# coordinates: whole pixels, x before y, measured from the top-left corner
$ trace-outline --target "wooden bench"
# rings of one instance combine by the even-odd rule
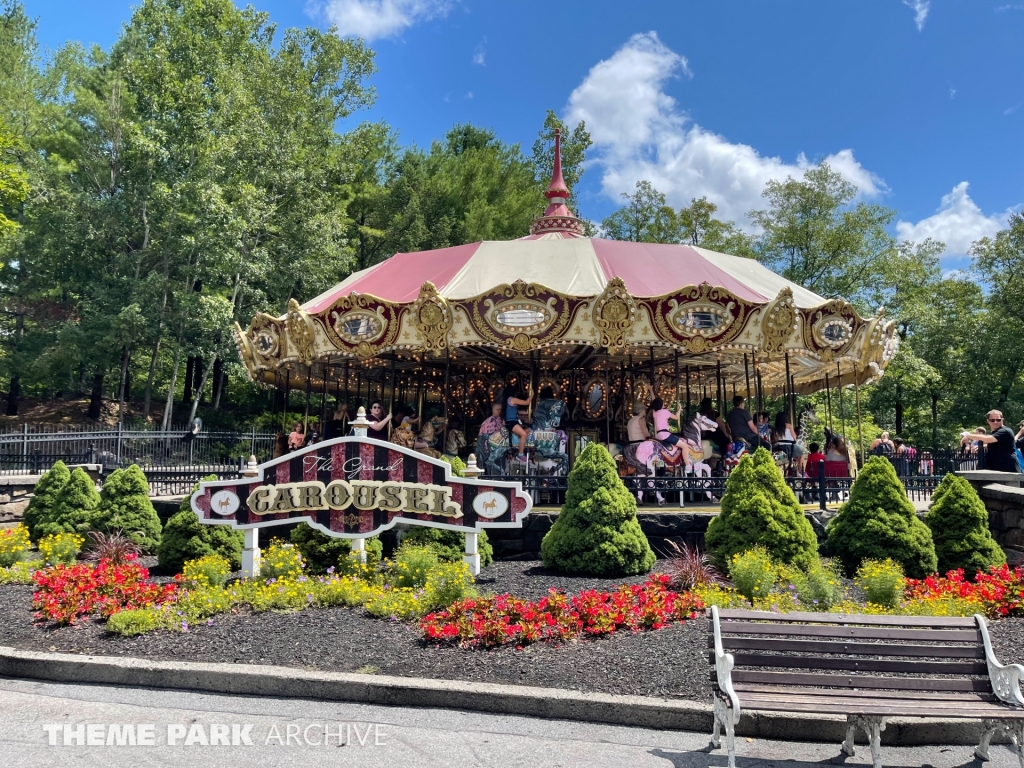
[[[847,732],[842,751],[853,756],[855,731],[863,730],[867,735],[875,768],[881,768],[880,735],[890,717],[966,718],[983,720],[983,734],[974,754],[987,761],[990,741],[998,731],[1007,735],[1015,745],[1020,764],[1024,768],[1024,699],[1020,687],[1024,666],[1001,664],[994,658],[985,618],[914,617],[816,613],[777,613],[710,608],[709,656],[714,691],[714,728],[711,745],[719,747],[722,728],[726,734],[729,768],[735,768],[735,726],[744,710],[847,715]]]

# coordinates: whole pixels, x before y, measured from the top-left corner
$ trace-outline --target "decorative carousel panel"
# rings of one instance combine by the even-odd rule
[[[856,329],[862,324],[853,306],[844,300],[834,300],[819,307],[804,311],[804,321],[802,331],[804,345],[808,350],[816,352],[826,361],[830,361],[836,356],[844,353],[851,345]]]
[[[755,306],[737,297],[725,288],[712,286],[705,282],[698,286],[690,286],[674,293],[641,301],[641,305],[648,309],[659,338],[678,344],[686,350],[698,354],[722,344],[733,342],[743,330],[747,317]]]
[[[271,316],[264,313],[258,313],[253,320],[249,330],[247,336],[255,357],[256,364],[261,367],[276,367],[281,358],[285,357],[287,344],[281,327],[282,323]]]
[[[584,385],[583,396],[583,408],[586,419],[596,419],[604,415],[608,394],[608,386],[606,381],[602,378],[592,378]]]
[[[762,317],[763,348],[767,353],[782,353],[797,324],[798,315],[791,289],[787,287],[782,289],[776,299],[765,310]]]
[[[640,375],[633,378],[631,396],[634,402],[642,402],[646,404],[650,402],[654,397],[654,393],[649,378],[645,375]]]
[[[421,337],[423,348],[437,352],[447,347],[449,333],[453,324],[453,312],[446,299],[439,294],[434,284],[428,281],[422,285],[419,296],[410,309],[411,316],[416,319],[416,327]]]
[[[339,350],[365,358],[373,357],[383,349],[392,346],[398,337],[403,311],[399,306],[364,294],[354,294],[340,299],[317,317],[329,341]]]
[[[601,334],[600,345],[613,350],[625,348],[625,337],[637,321],[637,303],[627,290],[623,280],[619,277],[613,277],[608,283],[601,295],[593,303],[593,324]]]
[[[505,284],[486,294],[454,304],[466,311],[471,326],[478,336],[486,342],[517,352],[527,352],[560,338],[569,326],[574,312],[585,303],[537,284],[518,280],[511,285]]]
[[[555,397],[560,398],[564,397],[564,394],[561,383],[551,376],[542,376],[539,381],[539,391],[549,387],[553,390]]]

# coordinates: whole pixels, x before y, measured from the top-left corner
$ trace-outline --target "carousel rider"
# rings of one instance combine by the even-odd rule
[[[650,434],[647,425],[647,410],[645,405],[642,401],[638,401],[633,405],[632,412],[633,416],[627,423],[627,438],[630,444],[639,443],[650,439]]]
[[[666,445],[676,445],[680,440],[679,435],[672,433],[669,429],[669,420],[674,418],[681,426],[682,422],[682,406],[673,414],[664,404],[662,398],[656,397],[651,403],[651,417],[654,423],[656,439]]]
[[[370,412],[368,416],[371,423],[367,429],[367,437],[373,438],[384,441],[388,441],[388,426],[392,419],[392,414],[383,415],[383,403],[379,400],[375,400],[371,403]]]
[[[519,454],[516,460],[526,462],[525,452],[527,439],[529,432],[526,425],[522,420],[519,413],[519,406],[530,406],[533,393],[525,393],[510,386],[506,387],[504,395],[505,411],[505,424],[510,432],[510,436],[518,437]],[[516,441],[511,437],[512,442]]]

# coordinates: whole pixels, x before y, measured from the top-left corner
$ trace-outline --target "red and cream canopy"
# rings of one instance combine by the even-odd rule
[[[753,364],[770,392],[784,389],[788,365],[797,392],[822,388],[827,378],[863,382],[880,374],[896,349],[895,328],[880,315],[864,320],[844,299],[827,300],[775,274],[756,261],[682,244],[637,243],[585,237],[583,224],[567,209],[556,140],[556,165],[545,215],[535,221],[528,236],[513,241],[487,241],[422,252],[402,253],[352,275],[328,291],[300,305],[293,300],[282,318],[259,313],[247,331],[235,326],[242,358],[254,380],[276,381],[283,366],[300,379],[328,377],[327,369],[346,359],[378,359],[410,364],[425,352],[459,361],[488,360],[495,365],[506,359],[511,367],[538,360],[554,371],[586,363],[590,369],[612,368],[632,357],[699,370],[716,369],[726,380],[747,381]]]

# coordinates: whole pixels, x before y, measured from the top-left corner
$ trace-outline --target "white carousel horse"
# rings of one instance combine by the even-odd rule
[[[655,476],[655,461],[662,461],[667,468],[672,468],[685,465],[685,471],[703,477],[711,477],[711,468],[704,460],[704,451],[701,438],[701,431],[713,431],[717,429],[716,422],[699,413],[694,413],[681,430],[679,442],[675,445],[669,445],[658,440],[651,439],[625,446],[623,456],[627,464],[634,468],[637,475],[648,476]],[[655,493],[660,505],[664,502],[664,496],[659,492]],[[638,501],[643,502],[643,490],[637,490]]]

